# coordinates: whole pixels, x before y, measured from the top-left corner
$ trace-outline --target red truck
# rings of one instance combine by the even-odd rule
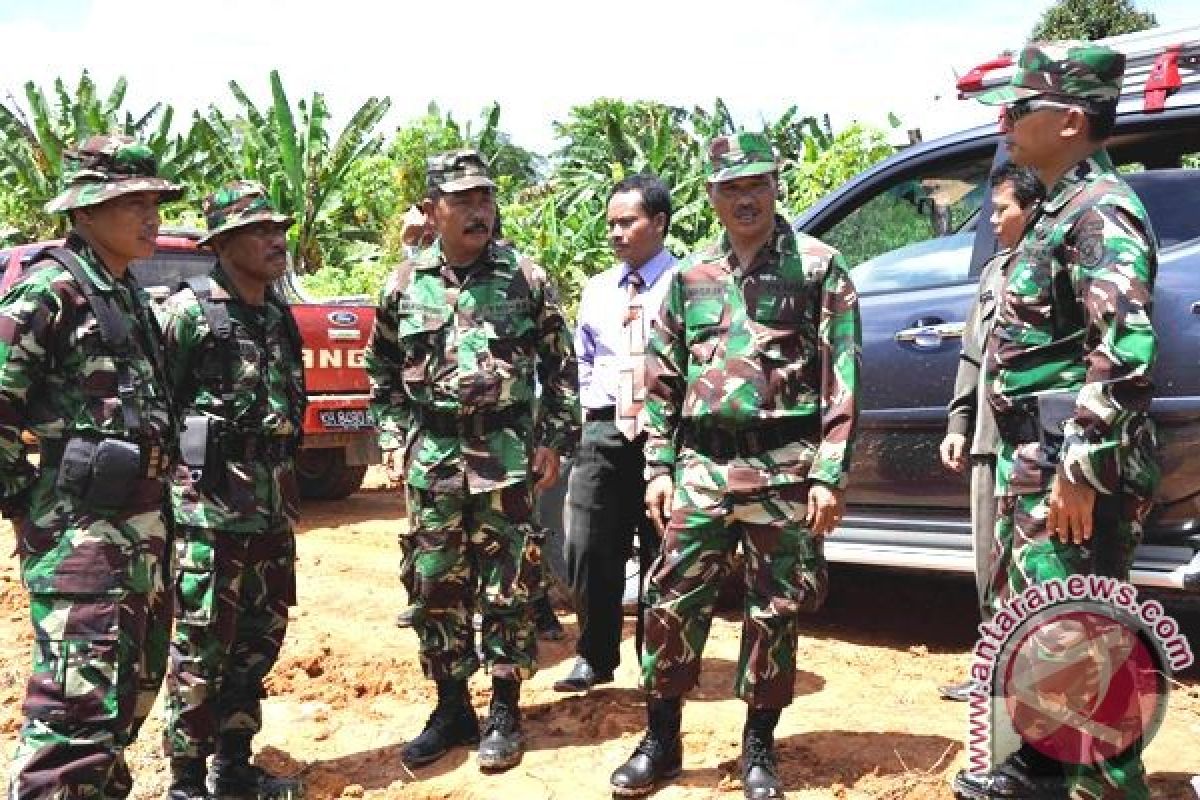
[[[366,297],[324,299],[319,302],[307,297],[290,272],[278,287],[291,304],[303,341],[303,354],[309,403],[304,422],[304,442],[297,459],[298,482],[305,498],[331,500],[344,498],[359,488],[368,466],[382,459],[368,413],[369,385],[364,366],[364,352],[374,319],[374,307]],[[165,229],[159,234],[157,252],[152,258],[134,263],[131,268],[141,284],[155,299],[163,299],[190,276],[208,273],[214,262],[213,252],[197,247],[198,231]],[[0,249],[0,292],[7,289],[44,248],[60,242],[41,242]]]

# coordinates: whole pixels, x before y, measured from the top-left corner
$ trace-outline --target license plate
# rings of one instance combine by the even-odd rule
[[[323,427],[330,429],[360,429],[372,427],[366,410],[319,410],[319,419]]]

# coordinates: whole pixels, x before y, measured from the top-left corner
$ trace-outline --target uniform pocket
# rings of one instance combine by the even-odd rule
[[[762,391],[766,408],[789,408],[800,400],[799,394],[805,385],[804,379],[806,372],[814,361],[816,352],[815,330],[803,323],[774,326],[751,321],[750,325],[754,348],[762,373]]]
[[[205,626],[211,623],[215,615],[216,587],[215,554],[213,543],[203,534],[197,535],[197,529],[190,529],[190,533],[175,541],[177,572],[175,584],[175,618],[182,624]]]
[[[401,381],[410,397],[419,402],[425,402],[431,395],[431,384],[434,378],[431,368],[435,356],[440,353],[445,329],[449,320],[448,314],[426,310],[402,315],[398,321],[397,334],[403,359],[399,367]]]
[[[122,592],[114,591],[103,594],[81,595],[58,593],[36,593],[30,595],[30,607],[35,633],[33,669],[23,709],[27,718],[55,722],[104,725],[115,719],[118,712],[117,693],[121,678],[118,636]]]

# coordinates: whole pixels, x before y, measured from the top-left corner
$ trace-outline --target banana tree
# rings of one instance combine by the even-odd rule
[[[43,237],[62,232],[66,220],[44,214],[40,208],[60,189],[63,152],[94,134],[121,133],[136,137],[148,145],[158,156],[160,175],[186,183],[196,175],[196,150],[190,138],[171,133],[173,108],[160,102],[138,115],[124,109],[128,85],[124,77],[120,77],[108,93],[103,95],[85,68],[73,90],[60,78],[56,79],[50,91],[44,90],[31,81],[24,86],[24,106],[10,95],[0,106],[0,177],[12,201],[9,213],[20,218],[6,220],[28,238]]]
[[[270,72],[271,104],[261,109],[235,80],[228,84],[240,107],[240,114],[231,118],[215,107],[194,115],[192,135],[209,158],[205,182],[210,186],[234,179],[254,179],[266,186],[273,203],[297,220],[288,240],[296,270],[303,273],[319,270],[347,233],[338,223],[343,209],[342,189],[348,173],[356,163],[379,152],[383,137],[375,131],[390,106],[390,99],[372,97],[363,102],[335,137],[324,95],[318,92],[292,106],[277,70]]]

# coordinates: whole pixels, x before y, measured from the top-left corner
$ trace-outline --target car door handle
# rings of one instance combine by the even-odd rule
[[[962,338],[964,327],[964,322],[950,322],[919,326],[899,330],[895,335],[895,341],[903,343],[910,343],[919,348],[926,349],[938,348],[947,339]]]
[[[1200,302],[1194,302],[1191,306],[1191,312],[1194,314],[1200,314]]]

